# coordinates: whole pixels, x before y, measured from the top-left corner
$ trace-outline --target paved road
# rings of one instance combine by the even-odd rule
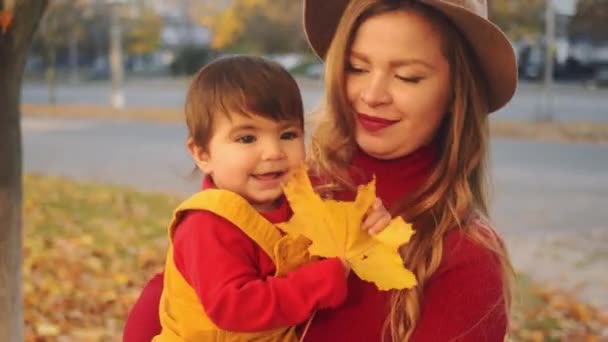
[[[608,88],[594,90],[585,88],[578,84],[555,84],[553,97],[554,119],[565,121],[608,121]],[[187,86],[187,80],[161,80],[137,80],[128,82],[125,87],[125,96],[127,105],[134,106],[148,106],[182,108]],[[492,117],[498,119],[506,119],[529,120],[534,119],[541,107],[542,91],[539,84],[521,83],[514,99],[509,105]],[[85,83],[60,85],[57,89],[57,98],[59,103],[76,103],[85,104],[90,103],[104,105],[109,103],[110,84],[106,82]],[[322,88],[320,80],[299,79],[306,109],[311,110],[318,104],[322,94]],[[40,82],[27,82],[23,88],[23,99],[25,103],[47,103],[48,99],[47,90],[44,84]]]
[[[582,288],[581,296],[608,310],[608,235],[608,145],[576,144],[497,139],[492,141],[492,171],[495,187],[494,218],[497,226],[506,238],[516,268],[528,272],[538,279],[551,281],[567,288]],[[129,122],[33,118],[25,118],[23,122],[24,136],[24,167],[26,172],[62,175],[73,178],[129,185],[147,191],[171,192],[185,196],[197,190],[200,180],[189,178],[193,166],[188,157],[184,145],[186,130],[179,124],[149,124]]]

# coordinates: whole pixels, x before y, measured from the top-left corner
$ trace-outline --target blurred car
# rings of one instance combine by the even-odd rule
[[[604,65],[597,68],[594,74],[593,81],[594,85],[598,87],[608,87],[608,65]]]
[[[286,69],[290,71],[296,67],[301,64],[304,57],[300,54],[294,53],[287,53],[283,54],[274,54],[267,56],[269,58],[279,63]]]
[[[535,46],[527,46],[522,48],[518,56],[518,68],[519,76],[524,79],[533,80],[539,79],[542,77],[544,66],[544,53],[539,47]]]
[[[304,70],[305,77],[306,76],[310,78],[319,79],[323,77],[324,73],[324,64],[320,63],[314,63],[310,65]]]

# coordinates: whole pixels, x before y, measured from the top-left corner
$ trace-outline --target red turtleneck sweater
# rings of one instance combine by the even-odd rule
[[[507,323],[502,300],[502,285],[500,265],[496,257],[486,249],[465,238],[460,230],[454,230],[444,238],[442,263],[425,286],[420,317],[410,342],[443,341],[503,341]],[[318,311],[305,338],[306,342],[347,342],[360,342],[380,341],[382,328],[390,306],[390,292],[379,292],[372,284],[362,281],[351,273],[348,283],[348,295],[345,303],[336,309]],[[386,161],[373,158],[359,151],[353,161],[353,167],[363,172],[362,177],[355,177],[361,184],[376,174],[378,195],[389,208],[400,198],[414,191],[427,177],[436,159],[436,149],[429,145],[405,157]],[[130,342],[148,341],[161,330],[157,315],[163,276],[156,276],[147,284],[126,323],[124,340]]]
[[[466,239],[460,230],[453,230],[444,240],[442,264],[425,285],[420,318],[410,342],[459,341],[503,341],[506,331],[507,319],[504,313],[504,305],[502,301],[502,290],[501,269],[497,258],[486,249]],[[318,311],[305,338],[307,342],[356,342],[381,341],[382,329],[390,307],[390,292],[380,292],[373,284],[362,281],[351,273],[349,279],[347,301],[337,309]],[[353,161],[353,168],[363,171],[358,183],[365,182],[376,174],[377,194],[389,209],[399,199],[413,191],[424,182],[437,158],[437,151],[433,144],[402,158],[391,160],[378,160],[358,150]]]

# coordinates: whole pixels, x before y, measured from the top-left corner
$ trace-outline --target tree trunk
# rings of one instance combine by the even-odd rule
[[[54,105],[57,103],[56,98],[56,59],[57,51],[56,46],[52,45],[48,47],[48,56],[47,67],[45,72],[45,76],[47,87],[48,103]]]
[[[69,46],[69,53],[70,75],[70,83],[74,83],[78,82],[79,78],[79,45],[77,31],[73,31],[70,35]]]
[[[0,33],[0,341],[17,342],[23,341],[22,255],[21,212],[22,188],[20,112],[19,110],[22,75],[29,46],[34,32],[46,5],[47,0],[15,0],[13,23],[5,34]],[[0,6],[7,2],[0,0]]]

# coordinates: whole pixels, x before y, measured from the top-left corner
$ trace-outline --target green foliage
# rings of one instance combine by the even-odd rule
[[[545,0],[532,0],[524,1],[502,0],[493,0],[489,2],[489,15],[491,20],[496,24],[513,40],[517,40],[526,38],[533,39],[537,37],[542,30],[543,20],[544,4]]]
[[[207,63],[216,56],[216,52],[206,47],[195,46],[189,45],[191,46],[186,46],[179,50],[174,61],[172,63],[170,67],[172,74],[177,75],[192,75],[201,67]]]

